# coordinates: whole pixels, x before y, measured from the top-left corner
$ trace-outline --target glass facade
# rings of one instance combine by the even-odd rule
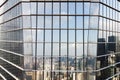
[[[2,79],[11,80],[115,80],[113,79],[120,80],[120,47],[120,7],[119,8],[120,2],[116,0],[8,0],[0,6],[0,75]]]

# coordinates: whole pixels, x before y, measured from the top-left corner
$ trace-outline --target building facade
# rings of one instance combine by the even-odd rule
[[[119,80],[120,68],[120,39],[120,2],[116,0],[5,0],[0,6],[0,78],[4,80],[115,80],[113,79]]]

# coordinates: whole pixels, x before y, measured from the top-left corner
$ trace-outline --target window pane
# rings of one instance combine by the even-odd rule
[[[61,28],[67,28],[67,16],[61,16]]]
[[[99,8],[99,4],[97,3],[91,3],[91,8],[90,6],[91,10],[90,8],[90,14],[93,15],[98,15]]]
[[[32,41],[35,42],[36,40],[36,30],[32,30]]]
[[[51,44],[49,43],[45,43],[45,54],[46,56],[50,56],[51,54]]]
[[[98,29],[98,17],[90,17],[90,28],[94,29]],[[106,23],[105,22],[105,24],[106,24]]]
[[[75,3],[69,3],[69,14],[75,14]]]
[[[22,10],[23,14],[27,14],[25,15],[30,14],[30,3],[22,3]]]
[[[88,48],[89,46],[88,51],[88,55],[95,56],[97,55],[96,51],[97,53],[97,44],[88,44]]]
[[[97,42],[97,30],[89,30],[89,42]]]
[[[83,30],[77,30],[76,32],[77,42],[83,42]]]
[[[36,28],[36,16],[31,16],[32,22],[32,28]]]
[[[44,14],[44,3],[38,3],[38,14]]]
[[[69,42],[75,42],[75,30],[69,30]]]
[[[59,16],[53,16],[53,28],[59,28]]]
[[[67,14],[67,3],[61,3],[61,14]]]
[[[77,16],[77,19],[76,24],[77,28],[83,28],[83,17],[81,16]]]
[[[61,30],[61,42],[67,42],[67,30]]]
[[[71,45],[69,42],[69,55],[70,57],[74,57],[75,55],[75,43],[71,43]]]
[[[59,14],[59,8],[60,10],[59,5],[60,3],[53,3],[53,14]]]
[[[66,56],[67,54],[67,44],[65,43],[61,43],[61,56]]]
[[[45,30],[45,41],[47,42],[51,42],[51,30]]]
[[[31,14],[36,14],[36,3],[31,3]]]
[[[59,43],[53,43],[53,56],[59,56]]]
[[[90,3],[84,3],[84,14],[89,14],[90,10]]]
[[[32,44],[30,43],[24,43],[24,54],[32,54]]]
[[[41,43],[37,43],[37,55],[39,56],[43,55],[43,44]]]
[[[38,31],[37,34],[37,41],[39,42],[43,42],[43,30],[36,30]]]
[[[76,5],[76,13],[79,14],[83,14],[83,3],[79,2],[81,3],[77,2]]]
[[[48,14],[51,14],[52,12],[52,3],[48,3],[44,4],[46,5],[46,10],[45,8],[46,12],[44,13]]]
[[[32,41],[31,33],[32,35],[31,30],[24,30],[23,35],[24,33],[24,41],[30,42],[31,41]]]
[[[31,27],[30,16],[23,16],[23,28],[30,28]]]
[[[59,42],[59,30],[53,30],[53,42]]]
[[[46,16],[45,19],[45,28],[51,28],[51,24],[52,22],[51,16]]]
[[[38,16],[38,26],[36,27],[41,28],[45,27],[44,26],[44,17],[42,16]]]
[[[88,30],[84,30],[84,42],[88,42]]]
[[[78,57],[82,57],[83,55],[83,44],[76,44],[77,48],[77,52],[76,56]]]
[[[75,17],[73,16],[69,16],[69,28],[75,28]]]
[[[90,22],[89,17],[90,16],[84,16],[84,28],[87,29],[88,29],[89,25],[89,20]],[[92,22],[92,21],[91,20],[91,22]]]

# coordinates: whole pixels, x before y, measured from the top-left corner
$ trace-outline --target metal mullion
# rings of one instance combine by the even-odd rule
[[[61,69],[61,16],[59,16],[59,70],[62,70]],[[59,2],[59,8],[60,6],[59,10],[59,14],[61,14],[61,2]],[[59,80],[60,80],[60,71],[59,72]]]
[[[46,80],[44,79],[44,75],[45,63],[45,6],[46,6],[44,1],[44,23],[43,36],[43,80]]]
[[[110,34],[110,18],[109,20],[109,24],[108,31],[109,29],[109,34],[108,37]],[[111,14],[110,13],[110,7],[109,10],[109,19]],[[110,5],[110,2],[109,3]]]
[[[78,16],[99,16],[97,15],[91,14],[93,15],[89,14],[76,14]],[[31,16],[29,15],[33,16],[37,16],[35,15],[40,16],[44,16],[44,14],[34,14],[26,15],[28,14],[24,15],[26,14],[20,16]],[[75,16],[75,14],[65,14],[61,14],[61,16]],[[56,16],[60,16],[60,14],[46,14],[46,16],[53,16],[51,15]]]
[[[36,16],[36,36],[35,40],[36,38],[35,43],[35,70],[37,70],[37,32],[38,22],[37,24],[38,20],[38,16]],[[38,14],[38,3],[36,3],[36,14]],[[36,80],[37,71],[35,71],[35,80]]]
[[[115,10],[112,9],[112,36],[113,34],[113,19],[114,21],[113,16],[113,11]],[[114,3],[113,5],[114,2],[112,2],[112,6],[113,8]],[[112,0],[112,1],[113,1],[114,0]]]
[[[108,7],[116,11],[120,12],[120,11],[114,8],[109,5],[106,4],[102,2],[98,2],[101,4],[103,4],[103,5]],[[110,4],[110,3],[109,2],[109,4]]]
[[[69,16],[67,15],[67,80],[68,80],[68,76],[69,78],[68,73],[69,61]],[[67,14],[70,14],[69,13],[69,2],[67,2]],[[70,0],[66,0],[68,1]]]
[[[84,52],[85,46],[85,40],[84,42],[85,38],[84,40],[85,36],[85,32],[84,27],[84,22],[85,18],[84,20],[84,14],[83,16],[83,63],[82,61],[83,65],[83,71],[85,71],[85,50]],[[83,14],[85,13],[84,10],[84,2],[82,3],[83,5]],[[83,77],[86,79],[88,78]],[[84,1],[85,0],[83,0],[83,1]],[[86,74],[85,75],[86,77]]]
[[[77,47],[76,41],[77,43],[77,36],[76,38],[77,34],[77,32],[76,21],[77,23],[76,19],[77,9],[76,11],[77,5],[76,1],[75,3],[75,71],[77,71],[77,57],[76,59],[77,55],[77,49],[76,45]],[[75,73],[75,80],[77,80],[77,73]]]
[[[52,9],[51,14],[52,12],[51,24],[51,80],[52,80],[53,76],[53,73],[52,75],[53,72],[52,73],[53,62],[53,57],[54,59],[53,54],[53,0],[52,3]]]
[[[100,28],[99,30],[100,26],[100,24],[99,26],[100,22],[100,16],[98,16],[98,27],[97,36],[97,40],[99,37]],[[99,69],[97,68],[97,64],[98,58],[96,56],[96,60],[95,67],[96,69],[95,70]],[[98,15],[100,15],[100,2],[99,5]],[[96,73],[96,80],[97,78],[97,74],[99,73]],[[96,52],[97,54],[95,55],[98,55],[97,50]],[[97,42],[97,44],[98,44],[98,43]]]
[[[89,72],[87,68],[88,68],[88,60],[87,62],[89,55],[89,43],[90,45],[89,38],[90,38],[89,35],[91,28],[90,30],[91,25],[91,21],[90,20],[91,20],[91,16],[89,16],[89,19],[88,18],[89,22],[88,26],[89,24],[88,28],[87,41],[87,50],[86,48],[87,52],[86,56],[88,57],[85,58],[86,62],[86,69],[87,73],[86,74],[87,78],[86,76],[87,80],[89,80],[89,77],[87,77],[91,74],[87,72]],[[91,14],[91,7],[92,3],[90,1],[89,14]]]
[[[112,72],[111,76],[115,74],[115,67],[112,67]],[[112,37],[114,33],[113,32],[114,27],[113,24],[113,20],[112,23]],[[114,6],[114,0],[112,0],[112,8]],[[113,11],[115,10],[112,9],[112,18],[114,21],[113,16]],[[115,61],[112,60],[112,66],[114,63],[113,62]],[[115,15],[114,14],[114,16],[115,16]]]

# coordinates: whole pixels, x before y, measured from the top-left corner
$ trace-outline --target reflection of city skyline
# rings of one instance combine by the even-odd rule
[[[106,80],[110,78],[112,80],[116,79],[120,79],[120,76],[116,76],[120,71],[120,64],[119,66],[120,58],[120,30],[119,25],[120,27],[120,22],[119,18],[120,6],[119,8],[120,3],[116,0],[59,0],[6,0],[4,4],[0,5],[0,80],[2,80],[1,78],[5,78],[5,80]]]

